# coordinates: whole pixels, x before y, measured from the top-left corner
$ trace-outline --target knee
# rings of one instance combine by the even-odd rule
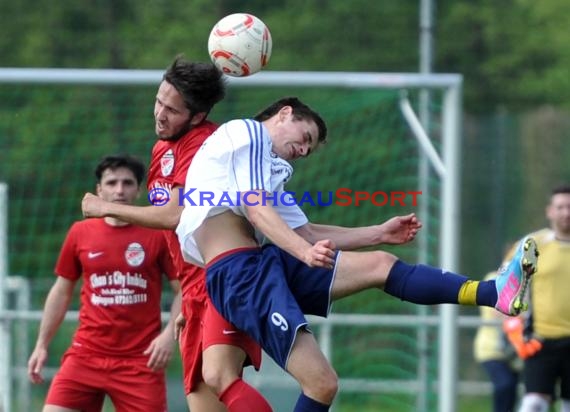
[[[212,345],[203,351],[202,377],[206,385],[212,389],[218,396],[224,392],[234,381],[241,377],[243,365],[246,355],[240,348],[227,345]]]
[[[319,390],[326,396],[324,397],[330,398],[332,402],[338,391],[338,387],[339,385],[338,380],[338,376],[332,369],[327,376],[326,375],[320,384]]]
[[[332,404],[332,401],[335,397],[338,392],[339,383],[338,380],[338,376],[333,371],[333,373],[325,383],[322,388],[327,397],[330,397]]]
[[[313,379],[309,382],[305,384],[301,384],[304,393],[308,396],[319,401],[320,402],[326,404],[331,404],[335,397],[338,391],[338,377],[334,370],[330,369],[328,372],[320,374],[318,379]]]
[[[374,279],[377,287],[384,289],[386,283],[389,275],[394,264],[398,261],[397,257],[389,253],[382,251],[373,251],[372,253],[374,258],[373,259],[374,265],[370,269],[374,275]]]
[[[549,407],[549,403],[548,398],[542,395],[535,393],[531,393],[524,395],[522,400],[521,405],[519,412],[548,412]]]
[[[202,376],[204,381],[206,385],[212,389],[218,396],[223,393],[226,388],[230,386],[232,382],[239,378],[239,375],[235,373],[229,369],[221,367],[216,367],[216,365],[204,365],[202,369]]]

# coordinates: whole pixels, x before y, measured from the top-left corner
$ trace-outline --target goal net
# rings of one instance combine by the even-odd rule
[[[302,206],[311,221],[346,226],[377,224],[393,216],[416,212],[427,226],[422,239],[409,245],[386,248],[407,261],[435,264],[456,270],[459,190],[457,168],[461,77],[456,75],[421,75],[413,74],[266,72],[244,79],[231,79],[227,98],[215,107],[209,118],[217,122],[252,116],[277,98],[295,95],[322,114],[328,125],[329,141],[307,160],[298,160],[288,190],[313,194]],[[81,219],[80,202],[83,192],[95,190],[94,166],[105,155],[119,152],[133,154],[147,163],[155,140],[152,108],[162,71],[11,69],[0,69],[0,179],[8,184],[8,240],[9,273],[0,274],[5,285],[7,276],[27,279],[30,285],[29,312],[15,311],[15,298],[4,295],[2,343],[3,359],[0,390],[13,411],[39,409],[47,387],[30,389],[26,382],[25,363],[32,349],[45,296],[53,281],[53,267],[66,232],[73,221]],[[438,402],[441,410],[452,410],[456,369],[453,307],[423,308],[397,300],[378,291],[368,291],[335,303],[330,320],[310,319],[313,330],[340,377],[340,392],[334,407],[336,411],[369,410],[413,411],[434,409]],[[276,403],[292,401],[286,390],[297,391],[284,372],[264,371],[246,376]],[[77,321],[71,320],[61,329],[51,348],[48,366],[56,369]],[[181,381],[180,367],[175,363],[169,370],[169,382]],[[14,342],[13,335],[25,329],[25,342]],[[421,123],[414,114],[423,109],[425,114]],[[422,99],[421,94],[429,90],[430,100]],[[448,388],[438,393],[436,382]],[[432,166],[421,168],[420,164],[427,161]],[[144,193],[139,204],[146,204]]]

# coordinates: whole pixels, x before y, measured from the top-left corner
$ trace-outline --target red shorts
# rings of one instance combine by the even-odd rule
[[[52,381],[45,403],[71,409],[76,409],[85,412],[99,412],[102,408],[105,395],[109,396],[117,412],[167,412],[166,389],[164,371],[153,372],[146,365],[148,360],[143,358],[132,359],[85,354],[79,354],[68,351],[62,359],[62,365]]]
[[[186,324],[180,335],[180,348],[183,367],[184,389],[187,395],[197,389],[198,383],[203,382],[202,373],[202,351],[215,344],[225,344],[241,348],[247,355],[246,365],[253,365],[258,371],[261,363],[261,348],[256,342],[243,332],[239,331],[220,315],[209,301],[208,296],[183,297],[182,312],[186,320]]]

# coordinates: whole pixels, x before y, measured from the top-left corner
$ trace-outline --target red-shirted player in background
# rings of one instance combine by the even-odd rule
[[[89,193],[84,196],[82,207],[85,218],[110,216],[142,226],[165,229],[165,235],[168,240],[170,252],[179,270],[183,298],[182,315],[177,323],[184,376],[184,387],[189,408],[193,412],[217,412],[226,411],[224,404],[231,405],[237,393],[247,400],[247,409],[265,412],[271,408],[260,393],[240,379],[236,380],[230,390],[220,396],[223,405],[214,393],[204,382],[202,374],[202,351],[212,344],[225,344],[227,348],[237,347],[236,353],[249,356],[242,362],[250,362],[258,369],[261,359],[261,349],[254,341],[228,323],[214,309],[209,309],[203,269],[185,262],[174,230],[178,224],[183,208],[180,201],[180,192],[184,190],[187,171],[196,152],[218,125],[207,120],[208,113],[225,96],[225,85],[223,74],[211,63],[189,62],[179,57],[167,69],[159,86],[154,106],[155,132],[159,139],[153,147],[148,179],[149,199],[154,206],[130,206],[107,202]],[[241,370],[226,370],[230,375],[241,374]],[[180,327],[185,319],[185,327]],[[227,368],[226,364],[219,368]]]
[[[171,357],[174,344],[174,320],[180,311],[180,288],[175,267],[170,259],[167,244],[161,231],[135,226],[115,218],[107,217],[76,222],[70,229],[61,250],[55,269],[57,278],[47,297],[36,345],[28,363],[29,378],[34,383],[43,383],[42,370],[47,358],[48,348],[66,313],[77,281],[82,279],[79,324],[71,345],[64,355],[61,366],[52,382],[45,403],[43,412],[101,411],[106,394],[112,401],[117,412],[159,412],[167,410],[164,369]],[[108,156],[96,167],[97,195],[103,200],[117,204],[132,204],[139,194],[145,168],[141,162],[129,156]],[[161,295],[163,274],[167,276],[175,295],[168,324],[161,332]]]

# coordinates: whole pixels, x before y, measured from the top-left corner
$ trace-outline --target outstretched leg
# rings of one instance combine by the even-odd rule
[[[531,237],[527,237],[520,242],[517,251],[510,262],[499,270],[499,276],[496,280],[484,281],[473,281],[462,275],[424,265],[410,265],[403,262],[393,255],[381,251],[367,252],[342,252],[338,258],[335,277],[332,289],[332,299],[336,300],[368,288],[381,288],[388,294],[413,303],[430,305],[447,303],[467,305],[490,306],[508,315],[516,315],[525,309],[524,300],[531,276],[536,270],[538,253],[535,241]]]

